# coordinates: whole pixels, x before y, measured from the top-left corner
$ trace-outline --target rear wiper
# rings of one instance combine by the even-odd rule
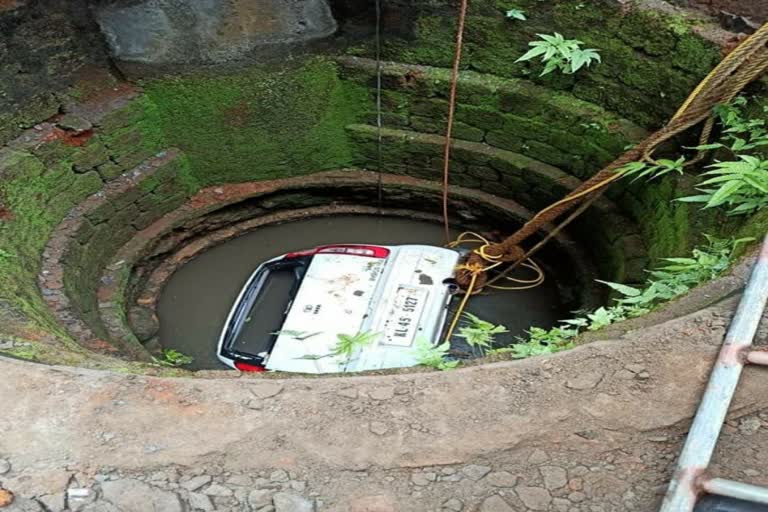
[[[302,331],[282,330],[271,333],[271,334],[276,335],[285,335],[290,337],[299,341],[303,341],[317,335],[322,334],[323,331],[312,332]]]

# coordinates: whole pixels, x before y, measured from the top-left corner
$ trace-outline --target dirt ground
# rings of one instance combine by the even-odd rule
[[[737,298],[731,298],[686,316],[630,332],[617,339],[592,343],[554,356],[442,372],[349,378],[271,380],[249,379],[168,379],[38,365],[6,359],[0,360],[0,404],[0,483],[18,497],[6,510],[163,511],[439,511],[649,511],[657,508]],[[715,475],[768,485],[768,371],[747,367],[712,468]],[[766,325],[759,334],[759,343],[768,343]]]

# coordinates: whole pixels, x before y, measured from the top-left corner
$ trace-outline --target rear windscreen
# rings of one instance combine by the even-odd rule
[[[283,321],[285,312],[290,303],[292,289],[296,281],[295,269],[289,268],[271,271],[268,278],[253,305],[246,314],[239,335],[229,347],[231,350],[242,353],[256,355],[270,349],[274,333],[280,331]]]

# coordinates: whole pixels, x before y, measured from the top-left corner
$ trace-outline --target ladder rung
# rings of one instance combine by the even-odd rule
[[[747,358],[748,362],[759,365],[768,365],[768,351],[760,351],[754,350],[748,353]]]
[[[768,487],[764,487],[721,478],[711,478],[702,482],[701,486],[707,493],[763,504],[768,504]]]

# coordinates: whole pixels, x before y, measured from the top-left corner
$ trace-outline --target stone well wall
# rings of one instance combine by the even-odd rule
[[[0,169],[0,333],[13,340],[10,353],[29,359],[90,364],[62,326],[89,348],[111,350],[104,311],[111,308],[111,317],[123,322],[126,310],[120,294],[100,297],[97,292],[115,259],[136,237],[199,191],[245,183],[256,184],[341,169],[369,169],[435,182],[439,181],[450,60],[453,52],[454,2],[385,2],[385,27],[398,27],[384,34],[383,54],[395,63],[383,64],[382,131],[376,129],[376,80],[372,41],[329,55],[297,56],[279,64],[230,66],[146,79],[137,87],[114,78],[88,15],[77,25],[63,9],[37,10],[37,3],[17,0],[0,9],[0,26],[9,27],[12,51],[3,54],[9,65],[25,71],[24,60],[43,62],[17,83],[10,74],[0,79],[15,113],[1,121]],[[683,98],[719,57],[721,49],[696,34],[712,28],[705,22],[674,10],[650,11],[605,0],[596,2],[479,0],[471,5],[459,91],[451,183],[516,201],[531,212],[559,198],[671,115]],[[657,258],[684,254],[707,233],[725,235],[764,228],[765,214],[741,223],[671,201],[691,189],[695,174],[612,188],[569,232],[589,250],[602,278],[636,282]],[[541,78],[536,64],[514,64],[536,34],[558,31],[601,50],[603,63],[573,76],[551,75]],[[510,7],[525,9],[527,22],[508,20],[503,12]],[[131,340],[114,347],[135,357],[144,355]],[[36,37],[47,44],[29,46],[28,33],[42,27]],[[130,265],[119,268],[121,283],[130,279]],[[60,66],[70,61],[72,70],[89,71],[87,79]],[[403,6],[403,19],[393,19],[392,5]],[[29,87],[11,88],[29,79]],[[52,259],[60,266],[43,268]],[[71,37],[79,26],[82,38]]]

